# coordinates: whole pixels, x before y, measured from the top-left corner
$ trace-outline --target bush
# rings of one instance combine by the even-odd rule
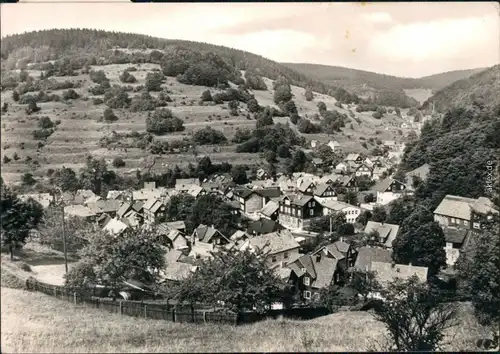
[[[373,118],[380,119],[382,118],[382,113],[381,113],[377,111],[378,112],[374,112],[372,115]]]
[[[146,131],[152,133],[159,135],[169,132],[173,132],[180,131],[184,130],[183,121],[179,118],[174,116],[170,109],[157,109],[151,116],[147,117],[146,122]]]
[[[294,124],[296,125],[301,118],[300,117],[297,113],[295,113],[290,115],[290,121]]]
[[[5,164],[8,164],[11,160],[7,155],[4,155],[3,159],[3,163]]]
[[[71,89],[68,90],[63,92],[63,99],[66,100],[71,100],[78,99],[79,97],[75,90]]]
[[[313,123],[309,120],[304,118],[301,118],[297,124],[297,128],[301,133],[308,134],[318,133],[321,132],[321,127]]]
[[[227,139],[222,132],[214,129],[210,127],[207,127],[196,131],[193,136],[193,140],[200,145],[209,145],[207,144],[214,145],[219,144],[227,142]]]
[[[26,107],[26,111],[25,109],[27,115],[31,115],[29,114],[34,113],[40,111],[40,107],[38,107],[35,101],[30,101],[27,108]]]
[[[99,105],[104,103],[104,101],[100,98],[94,98],[92,101],[94,105]]]
[[[213,101],[212,96],[209,90],[204,90],[206,91],[203,91],[201,96],[201,100],[205,102],[209,101]]]
[[[133,66],[131,67],[129,67],[125,69],[125,71],[130,72],[138,71],[137,70],[137,68]]]
[[[247,87],[254,90],[267,90],[267,86],[261,76],[255,73],[248,69],[245,73],[245,77],[246,81],[245,83],[246,87]]]
[[[252,98],[247,101],[247,107],[250,113],[255,113],[260,111],[260,107],[257,100],[253,98]]]
[[[275,103],[278,104],[287,102],[291,100],[293,96],[289,87],[282,85],[284,86],[280,86],[276,87],[273,98]]]
[[[24,262],[20,264],[20,269],[26,272],[31,272],[32,270],[30,266],[26,263],[24,263]]]
[[[116,116],[111,108],[106,108],[103,113],[103,121],[106,122],[113,122],[118,120],[118,117]]]
[[[53,134],[54,130],[55,129],[36,129],[38,130],[34,130],[32,134],[33,134],[33,138],[37,140],[46,140],[49,136]]]
[[[123,88],[119,87],[114,87],[111,89],[106,91],[104,95],[104,101],[108,107],[113,109],[120,108],[128,108],[131,102],[131,100],[127,93]]]
[[[17,91],[13,91],[12,96],[13,100],[16,102],[18,102],[20,98],[20,96],[18,92]]]
[[[38,127],[42,129],[49,129],[54,127],[55,126],[54,122],[52,122],[50,118],[46,116],[42,117],[38,120]]]
[[[124,159],[120,157],[116,157],[113,161],[112,163],[115,168],[125,167],[124,166],[126,165]]]
[[[101,71],[91,71],[89,74],[91,81],[98,84],[102,84],[104,82],[108,82],[109,84],[109,81],[104,72],[105,71],[99,70]]]
[[[305,97],[307,101],[312,101],[314,99],[314,95],[312,89],[308,87],[307,89],[306,87],[305,93]]]
[[[161,85],[165,80],[165,76],[160,72],[151,72],[153,73],[148,73],[146,76],[146,80],[145,87],[147,91],[162,91]]]
[[[119,80],[124,83],[134,83],[138,80],[131,74],[130,74],[129,70],[126,70],[119,76]]]

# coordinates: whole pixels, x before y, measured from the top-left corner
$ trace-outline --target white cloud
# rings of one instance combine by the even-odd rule
[[[438,21],[413,23],[406,25],[397,25],[372,37],[369,48],[372,53],[397,61],[407,60],[419,62],[429,59],[453,59],[471,55],[483,55],[486,50],[486,55],[498,57],[499,46],[498,41],[498,31],[499,21],[498,16],[490,15],[481,17],[458,19],[449,19]],[[492,46],[492,42],[497,44]]]
[[[376,23],[384,23],[384,24],[393,22],[393,19],[389,13],[385,12],[370,12],[372,13],[367,13],[361,14],[361,18],[366,21]]]

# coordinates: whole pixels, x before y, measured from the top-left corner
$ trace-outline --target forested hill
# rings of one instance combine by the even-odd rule
[[[368,86],[377,90],[387,90],[424,89],[438,90],[447,86],[456,81],[468,78],[472,75],[486,69],[482,68],[452,71],[418,78],[409,78],[399,77],[343,67],[314,64],[296,63],[282,63],[286,66],[315,79],[320,80],[324,83],[336,86],[343,86],[347,89],[355,90],[357,87]]]
[[[491,107],[500,104],[500,64],[480,72],[468,78],[457,81],[446,87],[438,91],[423,104],[423,109],[431,107],[432,103],[435,103],[435,108],[441,112],[445,112],[453,107],[469,107],[474,103],[477,105],[483,105]]]
[[[334,95],[337,91],[337,87],[322,83],[283,65],[255,54],[222,46],[205,43],[177,40],[164,39],[137,34],[85,29],[55,29],[53,30],[36,31],[2,38],[1,55],[4,67],[11,69],[21,60],[28,62],[41,62],[66,58],[77,59],[81,62],[98,59],[107,52],[115,48],[122,48],[150,50],[150,56],[156,56],[160,60],[163,51],[171,51],[177,49],[201,52],[209,52],[217,54],[233,67],[242,70],[254,69],[262,76],[275,80],[283,76],[291,84],[302,87],[308,87],[317,92]],[[340,94],[345,94],[345,90],[340,90]],[[115,57],[115,61],[120,61],[121,59]]]

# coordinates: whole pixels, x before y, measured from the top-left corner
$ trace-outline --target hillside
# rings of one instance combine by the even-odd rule
[[[345,146],[346,151],[361,152],[374,146],[360,146],[360,139],[375,134],[382,140],[394,140],[400,133],[399,129],[402,119],[388,112],[382,119],[374,119],[371,112],[357,113],[354,105],[340,107],[336,99],[321,92],[328,91],[323,84],[312,85],[314,98],[307,102],[304,87],[315,82],[279,64],[253,54],[201,43],[170,41],[138,35],[85,30],[56,30],[29,33],[2,39],[2,86],[1,101],[9,107],[2,114],[2,157],[11,161],[2,164],[2,177],[9,182],[19,182],[24,173],[30,173],[39,179],[48,177],[55,170],[63,166],[77,170],[82,167],[88,154],[105,159],[110,169],[123,174],[135,175],[135,169],[144,170],[154,154],[156,161],[151,171],[159,173],[176,164],[185,168],[189,163],[196,164],[201,156],[208,155],[213,162],[259,166],[264,163],[260,153],[236,152],[237,144],[232,141],[238,128],[253,130],[256,124],[256,116],[245,102],[253,95],[260,107],[270,106],[280,110],[274,101],[273,83],[280,74],[289,82],[297,112],[303,118],[314,118],[318,112],[317,103],[323,100],[328,110],[346,116],[344,128],[333,133],[302,134],[307,143],[313,139],[324,143],[333,138]],[[147,134],[147,120],[158,109],[169,109],[172,116],[167,122],[183,123],[181,127],[169,125],[162,127],[169,132],[152,136]],[[196,132],[208,127],[222,132],[228,141],[222,144],[207,142],[197,145],[194,154],[191,141]],[[234,98],[227,96],[220,102],[200,101],[203,92],[209,90],[212,96],[224,96],[228,91],[231,87]],[[248,83],[249,78],[265,83],[265,89],[239,88]],[[152,88],[147,88],[147,78],[163,73],[164,77]],[[110,106],[117,120],[103,122],[104,111]],[[29,100],[35,100],[40,111],[27,113]],[[288,115],[274,118],[275,122],[290,122]],[[129,82],[123,82],[125,70],[135,78]],[[125,165],[113,166],[112,161],[121,157]],[[238,102],[235,111],[228,106],[235,97]],[[54,123],[53,128],[41,129],[41,124]],[[18,101],[14,101],[14,90],[20,96]],[[199,48],[211,49],[215,52],[206,52]],[[233,61],[225,60],[234,53]],[[38,135],[49,131],[48,137]],[[116,44],[127,44],[121,48]]]
[[[475,74],[466,79],[459,80],[444,88],[438,91],[423,104],[423,108],[430,108],[433,102],[438,111],[444,112],[453,107],[468,107],[475,101],[490,107],[496,105],[500,104],[500,64],[493,67]]]
[[[342,312],[308,321],[274,320],[238,327],[220,325],[210,326],[183,324],[121,316],[96,309],[82,307],[38,293],[34,293],[1,287],[1,315],[2,319],[1,346],[2,352],[60,352],[71,353],[94,352],[265,352],[357,351],[380,350],[378,344],[383,341],[383,326],[368,312]],[[475,350],[473,340],[488,333],[475,323],[470,305],[462,304],[460,314],[460,324],[447,332],[445,350]],[[30,309],[28,316],[18,309],[27,307]]]
[[[374,95],[379,91],[386,90],[398,92],[405,91],[406,95],[415,98],[418,102],[421,92],[416,92],[414,96],[412,90],[425,90],[436,91],[458,80],[465,79],[478,72],[486,69],[483,68],[453,71],[437,74],[416,79],[412,78],[406,78],[341,67],[313,64],[304,64],[284,63],[283,65],[302,73],[327,85],[341,86],[361,96]]]

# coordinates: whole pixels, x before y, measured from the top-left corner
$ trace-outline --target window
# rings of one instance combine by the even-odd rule
[[[464,220],[464,226],[468,226],[468,221]]]
[[[309,207],[312,207],[312,202],[309,202]]]
[[[315,202],[314,201],[310,202],[312,203],[311,206],[314,207],[315,206]]]
[[[311,297],[311,292],[309,291],[304,291],[303,295],[305,299],[310,299]]]
[[[313,216],[314,214],[314,210],[312,209],[310,209],[310,216]]]
[[[273,255],[271,260],[272,260],[273,263],[277,261],[277,257]]]
[[[304,281],[303,279],[304,285],[309,286],[310,284],[310,278],[308,277],[304,277]]]
[[[288,259],[289,257],[289,253],[288,252],[284,252],[284,256],[283,257],[284,259]]]
[[[302,211],[300,210],[298,210],[298,216],[301,217],[302,215]]]
[[[475,222],[474,224],[473,222],[473,228],[478,229],[480,229],[480,224]]]

